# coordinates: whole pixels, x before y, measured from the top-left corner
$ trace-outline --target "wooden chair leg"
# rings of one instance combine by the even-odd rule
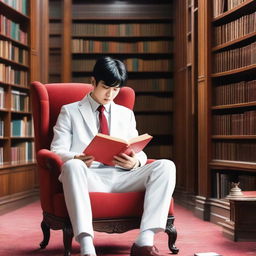
[[[72,244],[72,240],[74,235],[73,234],[72,226],[70,225],[65,225],[65,227],[63,229],[63,236],[64,248],[65,252],[64,250],[64,256],[70,256],[71,254]]]
[[[173,216],[169,216],[168,218],[165,232],[167,233],[168,237],[168,246],[170,250],[173,254],[178,254],[179,250],[175,245],[175,244],[177,237],[177,232],[175,226],[173,225],[174,219],[174,217]]]
[[[43,240],[40,244],[41,249],[47,248],[45,247],[48,245],[50,237],[50,228],[44,220],[41,223],[41,227],[43,234]]]

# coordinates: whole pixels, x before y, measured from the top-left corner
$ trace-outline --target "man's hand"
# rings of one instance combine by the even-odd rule
[[[94,161],[94,157],[93,156],[89,156],[84,154],[80,154],[82,155],[77,155],[73,158],[75,159],[79,159],[83,161],[87,166],[88,167],[90,167],[93,161]]]
[[[139,166],[139,160],[137,159],[135,154],[133,150],[131,153],[131,155],[129,155],[122,153],[120,155],[116,156],[114,156],[114,160],[113,162],[114,164],[124,168],[127,169],[131,169],[135,168]]]

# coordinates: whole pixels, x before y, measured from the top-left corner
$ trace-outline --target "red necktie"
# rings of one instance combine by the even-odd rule
[[[109,131],[108,124],[107,120],[104,114],[105,107],[102,105],[100,105],[97,110],[99,111],[99,115],[100,129],[100,133],[102,133],[108,135],[109,135]]]

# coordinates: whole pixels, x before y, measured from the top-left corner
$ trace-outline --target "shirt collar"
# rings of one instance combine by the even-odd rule
[[[98,108],[100,105],[99,103],[94,100],[91,96],[91,94],[88,94],[88,99],[90,103],[91,107],[94,113],[95,112],[96,112]],[[105,109],[105,111],[109,113],[110,111],[111,102],[109,103],[104,105]]]

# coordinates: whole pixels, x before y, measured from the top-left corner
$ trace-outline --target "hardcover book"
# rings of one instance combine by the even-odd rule
[[[103,134],[100,133],[96,135],[88,146],[84,151],[85,155],[90,155],[94,157],[96,162],[97,161],[107,165],[114,165],[112,161],[113,161],[113,157],[123,153],[130,155],[132,150],[136,153],[141,152],[153,137],[152,136],[148,134],[144,134],[131,139],[127,141],[122,139]]]
[[[215,252],[204,252],[202,253],[195,253],[194,256],[223,256]]]

